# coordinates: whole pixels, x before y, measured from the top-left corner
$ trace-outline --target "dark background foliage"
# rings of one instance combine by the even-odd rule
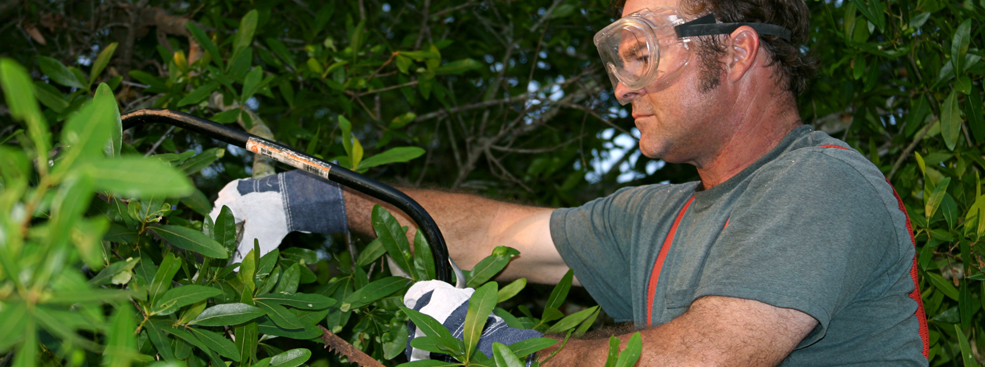
[[[548,206],[574,206],[629,185],[696,180],[695,169],[639,156],[629,110],[616,104],[590,38],[619,14],[608,1],[334,1],[323,4],[299,0],[111,1],[17,1],[0,4],[0,56],[12,58],[29,69],[54,137],[58,135],[64,120],[92,95],[98,82],[108,82],[123,112],[149,107],[178,109],[260,133],[266,125],[273,138],[299,150],[355,168],[374,178],[398,185],[463,190],[495,198]],[[985,1],[894,0],[890,1],[811,1],[811,41],[804,49],[820,59],[821,73],[798,101],[803,121],[844,140],[879,166],[905,201],[916,235],[921,286],[931,329],[932,365],[976,365],[985,355],[983,246],[985,200],[981,196],[982,144],[984,140],[982,30]],[[199,152],[218,146],[227,149],[215,162],[190,176],[199,190],[177,203],[168,223],[199,228],[215,194],[228,180],[267,173],[270,165],[257,164],[247,152],[183,130],[155,126],[125,133],[123,151],[136,154]],[[292,235],[288,240],[301,248],[347,252],[340,237]],[[421,154],[408,162],[361,168],[352,164],[396,147],[417,147],[423,150],[403,153],[397,161]],[[0,141],[8,145],[23,139],[21,124],[0,104]],[[116,47],[105,71],[88,81],[99,54]],[[256,10],[255,33],[246,40],[240,30],[249,11]],[[341,144],[348,136],[340,121],[349,120],[361,154]],[[545,303],[537,288],[528,288],[522,299],[532,307]],[[194,23],[216,47],[214,51],[188,29]],[[60,74],[42,55],[70,67],[67,75]],[[369,239],[358,239],[358,253]]]

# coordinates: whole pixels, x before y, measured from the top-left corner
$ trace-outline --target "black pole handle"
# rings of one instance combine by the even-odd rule
[[[452,283],[452,274],[447,247],[441,232],[432,218],[416,201],[397,189],[332,163],[304,154],[280,144],[190,114],[164,109],[144,109],[121,115],[123,130],[147,123],[164,123],[206,135],[212,138],[245,148],[250,151],[268,156],[276,160],[310,172],[323,179],[332,181],[393,205],[411,217],[430,244],[435,264],[436,275],[439,280]],[[461,278],[458,283],[463,283]]]

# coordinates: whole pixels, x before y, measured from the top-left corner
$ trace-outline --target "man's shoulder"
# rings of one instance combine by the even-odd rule
[[[756,176],[765,177],[771,180],[778,179],[774,175],[802,184],[824,186],[824,182],[837,181],[854,181],[858,184],[866,183],[880,188],[886,184],[885,177],[879,169],[861,153],[843,141],[832,137],[822,132],[816,131],[806,135],[776,158],[761,168]]]

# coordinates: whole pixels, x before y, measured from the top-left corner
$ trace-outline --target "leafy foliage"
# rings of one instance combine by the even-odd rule
[[[251,255],[237,268],[225,260],[235,248],[237,227],[226,209],[214,223],[206,217],[217,189],[232,179],[273,173],[268,162],[181,129],[153,126],[122,132],[118,113],[147,107],[172,108],[240,127],[375,177],[410,186],[423,183],[551,206],[577,205],[625,186],[696,179],[693,168],[653,161],[639,155],[627,111],[611,98],[590,37],[617,16],[607,1],[466,2],[441,0],[389,3],[377,0],[316,4],[282,0],[148,2],[30,0],[0,6],[1,34],[7,46],[0,53],[0,79],[6,103],[0,107],[0,326],[9,331],[0,336],[0,365],[116,365],[185,362],[287,365],[336,363],[334,357],[320,354],[313,325],[322,324],[378,359],[398,363],[408,335],[398,299],[409,281],[389,273],[385,254],[412,279],[433,279],[434,266],[421,237],[411,243],[383,209],[372,213],[379,240],[290,236],[293,246],[261,258]],[[985,5],[980,1],[894,0],[886,2],[810,1],[813,38],[807,47],[821,62],[821,75],[798,101],[803,121],[846,141],[874,162],[896,188],[912,221],[917,247],[920,285],[931,331],[931,365],[979,365],[985,361],[985,259],[985,203],[981,191],[985,129],[981,24],[985,23]],[[578,336],[603,317],[597,308],[567,309],[569,277],[547,299],[527,300],[525,279],[497,288],[499,305],[516,304],[519,317],[496,306],[491,311],[514,326]],[[466,274],[469,285],[481,289],[517,253],[501,247]],[[521,349],[497,347],[491,363],[514,364],[506,348],[520,356],[547,346],[534,343]],[[475,354],[460,340],[463,359],[490,357]],[[621,364],[617,344],[609,361]],[[536,318],[529,308],[544,305]]]

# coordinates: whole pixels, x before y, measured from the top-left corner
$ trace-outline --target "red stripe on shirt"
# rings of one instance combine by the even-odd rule
[[[653,300],[655,295],[655,291],[666,256],[673,242],[677,228],[681,220],[690,204],[694,199],[693,195],[683,207],[674,222],[662,246],[655,263],[648,282],[648,289],[647,308],[650,312],[650,316],[647,321],[647,327],[652,327]]]
[[[908,295],[918,304],[918,308],[915,313],[918,319],[919,325],[919,333],[923,343],[923,353],[924,357],[929,359],[929,331],[918,280],[917,260],[915,251],[910,272],[911,277],[914,284],[914,290]],[[899,205],[899,209],[903,212],[906,219],[906,227],[910,235],[911,242],[916,246],[913,228],[902,200],[887,178],[887,182],[890,186]]]

